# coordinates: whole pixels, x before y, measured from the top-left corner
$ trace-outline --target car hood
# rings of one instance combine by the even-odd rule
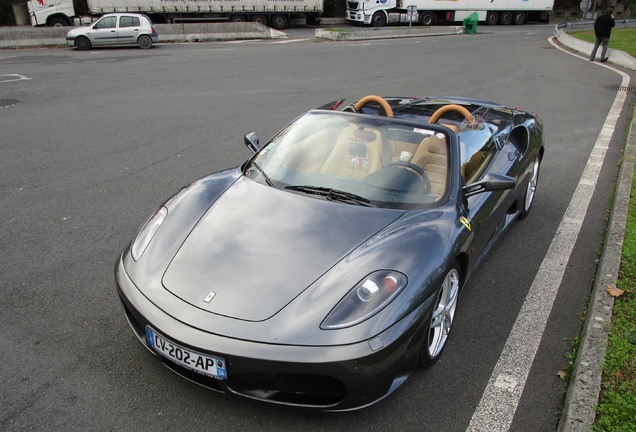
[[[164,274],[163,285],[170,292],[196,307],[215,314],[248,321],[262,321],[272,317],[339,261],[359,245],[402,215],[405,211],[371,208],[327,201],[269,187],[242,177],[228,189],[205,214],[183,244]]]

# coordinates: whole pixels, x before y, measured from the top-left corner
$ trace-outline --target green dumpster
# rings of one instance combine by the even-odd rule
[[[476,34],[477,32],[478,15],[477,12],[473,12],[473,13],[467,16],[463,21],[463,25],[465,28],[465,32],[468,34]]]

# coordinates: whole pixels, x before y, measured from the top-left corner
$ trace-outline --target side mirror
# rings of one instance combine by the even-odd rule
[[[257,133],[255,132],[249,132],[251,133],[247,133],[244,137],[244,142],[247,147],[254,153],[255,153],[260,150],[260,141]]]
[[[508,176],[497,174],[487,174],[482,181],[470,184],[463,187],[463,190],[466,198],[485,192],[511,189],[516,186],[516,180],[513,178]]]

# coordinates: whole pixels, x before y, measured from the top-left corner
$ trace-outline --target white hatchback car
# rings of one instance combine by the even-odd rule
[[[146,15],[131,13],[113,13],[102,16],[98,21],[89,26],[72,29],[66,35],[66,41],[70,47],[75,47],[80,50],[87,50],[94,46],[129,44],[136,44],[143,49],[150,49],[152,45],[158,41],[158,34],[155,27],[150,19]]]

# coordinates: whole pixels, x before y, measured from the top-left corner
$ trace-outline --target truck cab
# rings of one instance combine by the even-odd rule
[[[73,18],[76,14],[73,0],[29,0],[27,3],[30,19],[33,26],[70,26],[73,22]]]
[[[348,21],[355,22],[376,27],[381,27],[387,23],[386,13],[385,11],[400,7],[397,0],[348,0],[347,3],[346,18]]]

